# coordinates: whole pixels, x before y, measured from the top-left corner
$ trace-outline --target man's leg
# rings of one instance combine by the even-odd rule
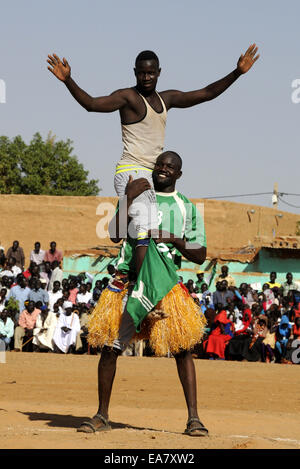
[[[196,375],[193,359],[189,351],[183,351],[175,356],[178,374],[181,382],[184,393],[187,406],[188,414],[188,420],[187,427],[185,432],[191,436],[204,436],[208,435],[208,430],[204,426],[200,420],[198,415],[197,404],[197,398]]]
[[[118,356],[125,350],[135,333],[135,329],[133,321],[126,308],[127,297],[123,297],[123,301],[125,309],[122,315],[122,319],[119,332],[119,339],[114,341],[114,347],[110,347],[104,346],[102,350],[100,360],[98,366],[98,391],[99,405],[97,414],[91,419],[82,423],[82,424],[77,431],[88,433],[99,431],[107,430],[111,429],[108,420],[109,406],[114,379],[116,371],[116,364]]]
[[[98,394],[99,402],[98,413],[107,419],[108,419],[108,413],[111,394],[116,371],[116,364],[119,353],[116,349],[104,347],[101,353],[98,368]]]

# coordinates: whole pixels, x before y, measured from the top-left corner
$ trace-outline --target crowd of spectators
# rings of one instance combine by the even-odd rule
[[[89,349],[86,338],[88,317],[98,300],[103,289],[107,286],[109,279],[108,277],[96,281],[94,287],[90,277],[84,273],[77,276],[70,275],[65,279],[62,271],[63,253],[57,249],[56,244],[53,240],[48,250],[42,250],[39,242],[35,242],[34,249],[30,252],[29,266],[25,270],[25,259],[24,252],[18,241],[14,241],[12,246],[5,252],[4,248],[0,246],[0,350],[66,353],[97,353]]]
[[[0,350],[64,353],[99,353],[87,344],[88,318],[115,271],[111,264],[108,268],[108,276],[94,282],[88,273],[64,277],[62,268],[63,256],[53,240],[48,250],[42,250],[40,243],[36,242],[30,254],[29,265],[26,270],[24,252],[18,241],[14,241],[11,247],[6,251],[0,245]],[[262,285],[242,283],[237,287],[233,278],[229,273],[228,267],[224,265],[221,269],[221,273],[215,277],[210,275],[205,278],[205,272],[198,270],[196,282],[191,279],[184,284],[189,293],[201,309],[207,320],[204,338],[192,351],[195,358],[254,361],[291,364],[300,362],[300,285],[294,281],[291,273],[286,273],[286,281],[282,284],[278,283],[276,272],[271,272],[269,281]],[[137,354],[152,355],[149,346],[145,343],[128,349],[126,355]]]
[[[193,351],[195,357],[211,359],[292,364],[300,363],[300,285],[294,281],[292,273],[287,273],[285,282],[281,284],[277,281],[277,273],[271,271],[269,281],[261,285],[242,283],[237,287],[233,278],[229,273],[228,267],[224,265],[221,269],[221,274],[206,281],[203,270],[197,272],[197,282],[190,280],[185,284],[190,293],[199,305],[207,320],[207,325],[203,341]]]

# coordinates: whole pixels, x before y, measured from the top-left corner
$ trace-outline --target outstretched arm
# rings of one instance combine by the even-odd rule
[[[105,112],[103,113],[113,112],[120,109],[127,104],[127,99],[125,90],[118,90],[114,92],[109,96],[97,97],[96,98],[91,96],[79,87],[71,77],[71,68],[66,59],[63,57],[62,62],[56,54],[48,55],[48,70],[57,78],[65,84],[71,94],[81,106],[90,112]]]
[[[223,78],[199,90],[187,92],[183,92],[175,90],[171,90],[161,93],[166,103],[167,108],[186,108],[214,99],[224,92],[228,88],[243,74],[247,73],[260,56],[257,55],[258,47],[254,44],[249,47],[244,55],[242,54],[239,59],[235,70]]]

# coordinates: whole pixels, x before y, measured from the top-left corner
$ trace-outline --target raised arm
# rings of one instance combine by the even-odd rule
[[[174,90],[169,90],[161,93],[168,109],[173,108],[187,108],[216,98],[226,90],[243,74],[247,73],[253,65],[258,60],[259,56],[257,53],[258,47],[254,44],[249,46],[249,47],[244,55],[242,54],[238,60],[236,69],[223,78],[201,89],[195,91],[185,92]]]
[[[126,90],[118,90],[107,96],[99,97],[93,97],[80,88],[71,77],[71,67],[65,58],[61,59],[55,54],[51,55],[48,55],[48,70],[57,78],[65,84],[71,94],[77,102],[89,112],[100,112],[107,113],[119,110],[127,104]]]

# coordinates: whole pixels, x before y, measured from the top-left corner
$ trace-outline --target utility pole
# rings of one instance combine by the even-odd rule
[[[274,187],[273,191],[272,200],[273,208],[277,209],[278,207],[278,183],[274,183]]]

